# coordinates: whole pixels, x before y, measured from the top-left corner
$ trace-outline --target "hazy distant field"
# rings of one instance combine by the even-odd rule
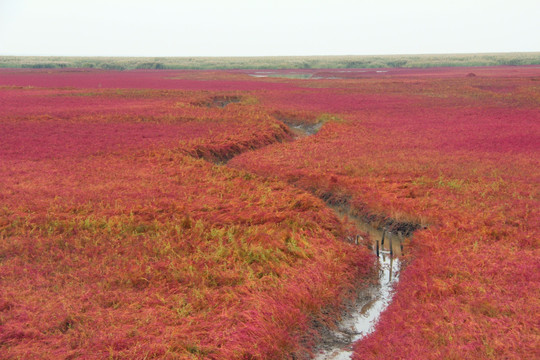
[[[377,281],[378,265],[369,236],[335,213],[334,208],[378,227],[406,224],[417,231],[404,245],[403,265],[394,298],[371,335],[355,344],[353,359],[528,359],[538,354],[540,199],[540,66],[455,67],[420,69],[360,69],[369,66],[415,66],[537,63],[540,53],[518,55],[458,55],[451,57],[368,57],[215,59],[1,58],[2,65],[35,69],[0,69],[0,359],[308,359],[357,293]],[[158,63],[166,67],[352,67],[338,70],[162,70],[38,69],[63,66],[130,69]],[[356,245],[349,239],[357,233],[365,237]]]
[[[393,68],[400,67],[411,68],[467,66],[525,65],[540,64],[540,53],[535,52],[531,53],[460,54],[432,55],[398,55],[376,56],[315,56],[271,57],[175,57],[135,58],[95,57],[36,57],[0,56],[0,67],[45,68],[61,68],[65,67],[111,69],[119,70],[134,69],[262,69],[357,68]]]

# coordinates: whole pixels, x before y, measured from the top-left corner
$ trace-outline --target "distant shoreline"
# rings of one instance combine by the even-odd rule
[[[526,52],[524,53],[492,53],[470,54],[394,55],[306,56],[274,56],[252,57],[74,57],[52,56],[0,56],[0,68],[89,68],[113,70],[153,69],[229,70],[238,69],[320,69],[375,68],[420,68],[443,67],[466,67],[512,65],[540,65],[540,52]]]

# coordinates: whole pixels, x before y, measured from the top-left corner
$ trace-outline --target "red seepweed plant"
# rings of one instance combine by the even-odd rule
[[[317,340],[317,322],[330,325],[345,299],[370,278],[375,262],[367,250],[339,241],[346,236],[343,226],[322,200],[354,209],[359,214],[425,225],[406,246],[406,263],[392,303],[382,316],[375,332],[355,345],[355,358],[538,358],[538,218],[539,70],[532,67],[373,70],[321,71],[311,79],[249,78],[243,72],[0,70],[0,353],[3,358],[160,358],[269,359],[307,356]],[[283,123],[319,130],[316,135],[289,141],[295,136]],[[227,168],[210,163],[228,161]]]
[[[301,107],[332,113],[343,121],[328,122],[315,136],[281,147],[272,146],[257,152],[240,155],[229,164],[265,176],[275,176],[332,202],[353,207],[361,214],[372,214],[427,225],[427,230],[417,232],[409,246],[408,267],[403,271],[393,302],[382,317],[375,332],[355,346],[355,359],[378,358],[450,359],[477,358],[533,358],[538,356],[538,272],[539,246],[538,187],[538,158],[540,147],[540,98],[537,84],[539,73],[533,68],[481,68],[477,69],[452,69],[434,74],[420,70],[365,78],[361,81],[328,80],[315,84],[325,88],[312,97],[309,90],[295,95]],[[289,97],[276,94],[266,103],[270,108],[293,107]],[[472,71],[476,73],[474,78],[465,75]]]

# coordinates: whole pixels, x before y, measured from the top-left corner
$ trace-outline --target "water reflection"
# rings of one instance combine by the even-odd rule
[[[402,253],[404,239],[402,234],[396,232],[382,231],[360,221],[356,220],[360,228],[365,232],[369,233],[374,242],[373,247],[374,253],[378,253],[377,259],[379,268],[378,282],[361,293],[353,311],[338,325],[338,329],[332,334],[334,341],[329,341],[317,355],[315,360],[347,360],[351,358],[353,343],[359,340],[375,330],[376,324],[381,314],[387,307],[392,299],[394,286],[399,280],[400,262],[399,257]]]

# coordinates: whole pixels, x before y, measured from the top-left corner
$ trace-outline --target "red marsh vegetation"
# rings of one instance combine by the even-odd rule
[[[375,259],[367,249],[343,242],[349,231],[328,206],[349,208],[360,217],[425,225],[405,246],[404,267],[392,301],[373,333],[355,345],[354,359],[403,358],[425,359],[530,358],[539,357],[539,235],[540,69],[533,67],[344,70],[274,71],[287,77],[252,77],[253,71],[188,71],[0,70],[0,355],[7,359],[62,358],[269,359],[308,358],[325,324],[330,327],[355,289],[367,286],[375,270]],[[319,131],[313,136],[299,137],[285,125]]]
[[[276,180],[266,180],[242,171],[215,165],[203,159],[223,160],[236,153],[291,138],[286,127],[245,99],[224,108],[211,106],[215,101],[222,102],[225,95],[157,90],[98,90],[3,87],[2,94],[0,145],[1,200],[0,219],[0,352],[3,358],[246,358],[282,358],[312,347],[316,335],[310,324],[329,321],[331,309],[339,309],[340,298],[348,294],[371,273],[372,261],[367,250],[336,240],[345,236],[338,220],[322,201]]]
[[[290,112],[290,117],[305,116],[306,111],[332,113],[320,119],[329,120],[316,135],[279,147],[273,146],[235,158],[229,165],[262,175],[279,178],[337,205],[350,206],[359,214],[373,214],[427,225],[428,229],[416,233],[407,258],[409,264],[402,274],[393,302],[383,315],[375,332],[355,346],[355,359],[404,358],[424,359],[505,358],[538,358],[539,264],[539,215],[540,85],[540,69],[495,68],[491,69],[450,69],[435,74],[404,70],[379,77],[367,76],[359,80],[314,80],[305,84],[318,90],[296,91],[292,94],[272,93],[262,99],[263,105],[270,109]],[[467,77],[473,71],[477,76]]]

